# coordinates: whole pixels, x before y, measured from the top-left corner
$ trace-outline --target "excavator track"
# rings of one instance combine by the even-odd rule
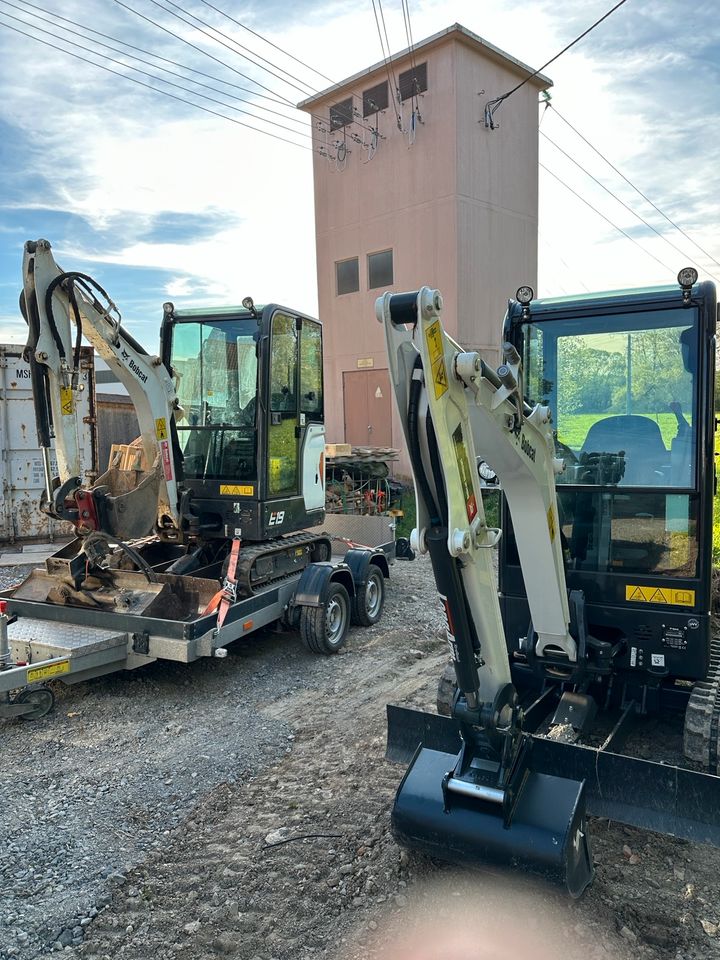
[[[245,599],[255,594],[258,590],[298,572],[313,562],[331,559],[331,540],[326,534],[302,533],[283,537],[275,541],[245,546],[241,548],[236,571],[237,591],[237,599]]]
[[[710,663],[707,680],[695,684],[686,708],[684,732],[684,753],[687,758],[700,763],[713,774],[720,773],[718,762],[720,751],[720,637],[713,636],[711,640]]]

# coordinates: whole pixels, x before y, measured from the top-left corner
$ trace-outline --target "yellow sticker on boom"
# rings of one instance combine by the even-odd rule
[[[161,441],[168,439],[167,425],[165,417],[161,417],[156,419],[156,438]]]
[[[625,585],[625,601],[683,606],[695,606],[695,590],[662,587],[633,585]]]
[[[26,683],[30,683],[47,680],[60,675],[65,674],[70,672],[70,660],[57,660],[57,661],[33,668],[28,668],[26,676]]]
[[[547,511],[547,520],[549,533],[551,542],[554,542],[556,534],[556,529],[554,513],[552,504]]]
[[[254,493],[254,485],[240,485],[220,484],[220,495],[252,496]]]
[[[431,366],[434,385],[435,398],[439,399],[448,389],[448,382],[444,356],[441,325],[439,320],[435,320],[425,330],[426,345]]]
[[[75,413],[73,392],[71,387],[61,387],[60,392],[61,412],[63,416],[69,416]]]

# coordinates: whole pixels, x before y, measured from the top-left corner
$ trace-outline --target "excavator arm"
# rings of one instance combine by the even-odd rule
[[[400,840],[440,857],[521,862],[529,869],[563,880],[572,894],[579,894],[593,875],[584,822],[583,783],[536,772],[528,762],[532,743],[522,730],[522,710],[512,680],[491,554],[502,533],[487,526],[476,465],[476,444],[500,479],[510,509],[533,620],[525,640],[532,657],[554,658],[571,672],[578,659],[578,644],[573,636],[560,541],[554,479],[563,464],[555,458],[549,409],[524,404],[520,358],[512,346],[505,348],[505,363],[493,371],[476,352],[466,352],[442,329],[442,295],[426,286],[414,294],[386,294],[376,302],[376,316],[385,328],[391,378],[415,478],[417,520],[411,544],[422,553],[429,553],[447,621],[447,634],[459,689],[451,711],[462,741],[457,757],[420,746],[398,792],[393,813],[394,829]]]
[[[159,358],[149,355],[121,326],[118,312],[101,287],[85,274],[63,271],[54,259],[48,240],[25,243],[23,263],[23,293],[21,301],[29,328],[26,356],[30,363],[39,442],[44,456],[46,492],[44,510],[55,518],[72,522],[80,535],[95,531],[121,539],[133,539],[148,535],[155,528],[176,537],[179,530],[177,478],[172,446],[172,417],[179,410],[173,380]],[[80,341],[85,336],[128,391],[138,417],[144,453],[150,468],[147,472],[124,471],[112,466],[87,489],[82,483],[76,411]],[[58,476],[51,475],[50,450],[53,438],[58,466]],[[106,298],[107,306],[102,305],[96,293]]]

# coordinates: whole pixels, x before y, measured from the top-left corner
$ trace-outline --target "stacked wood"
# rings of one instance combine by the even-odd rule
[[[109,467],[114,467],[123,471],[141,471],[146,472],[149,468],[142,443],[142,439],[138,438],[130,444],[114,444],[111,446],[109,459]]]

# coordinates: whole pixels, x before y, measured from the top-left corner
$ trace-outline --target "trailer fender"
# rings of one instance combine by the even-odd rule
[[[357,548],[352,548],[345,553],[344,561],[351,570],[356,589],[364,587],[367,580],[368,571],[371,564],[377,566],[382,572],[385,579],[389,579],[389,567],[387,559],[383,551]]]
[[[293,599],[293,606],[296,610],[301,607],[321,607],[325,601],[330,584],[334,582],[339,582],[344,586],[352,600],[356,591],[355,583],[352,570],[346,563],[334,563],[326,561],[308,564],[302,575]]]

